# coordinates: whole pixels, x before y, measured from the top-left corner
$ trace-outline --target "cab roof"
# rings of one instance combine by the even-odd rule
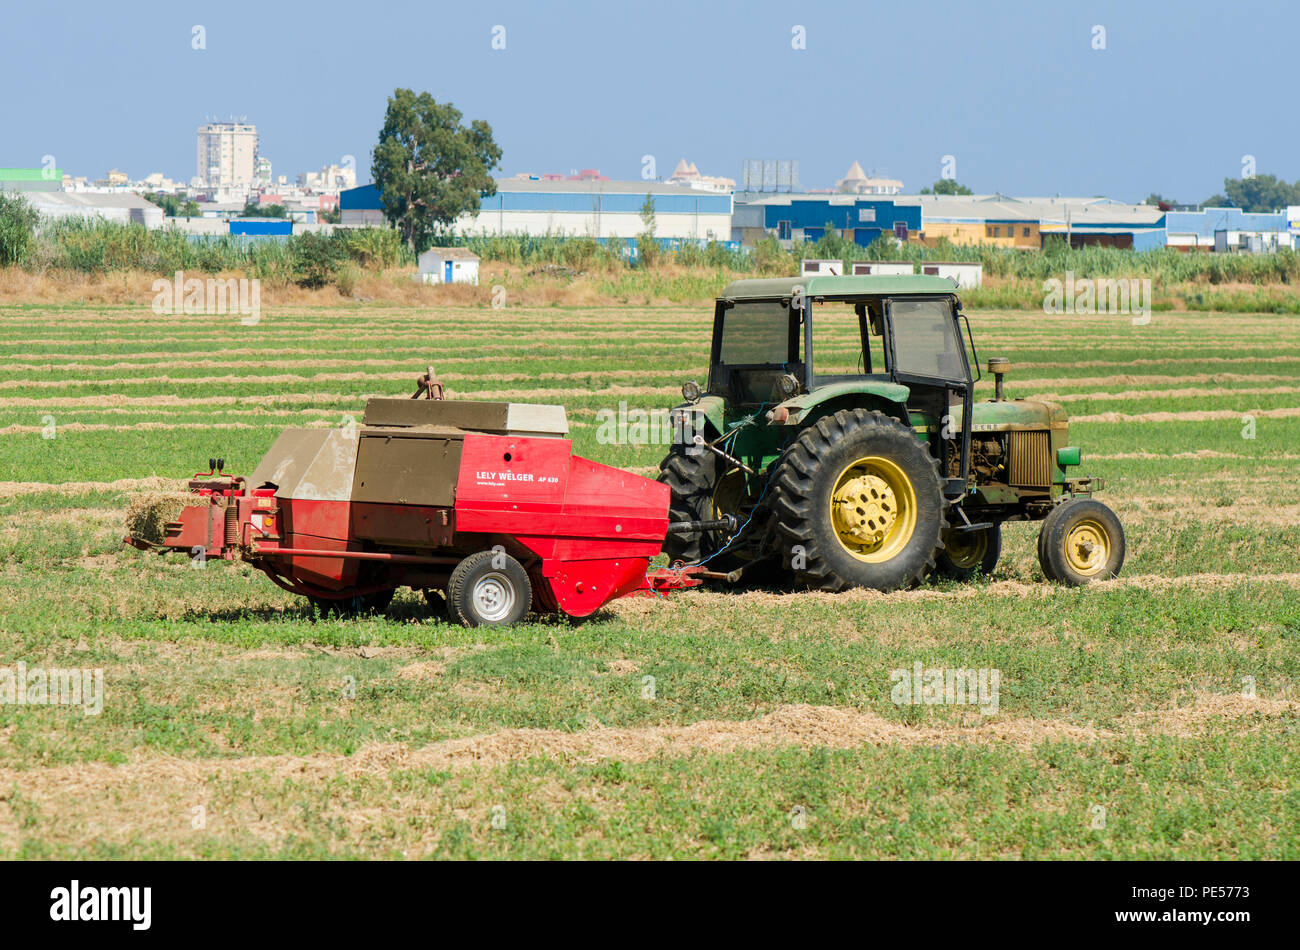
[[[727,299],[769,299],[793,296],[800,287],[805,295],[812,297],[835,297],[914,294],[921,295],[954,294],[958,288],[951,279],[932,275],[891,275],[829,276],[812,275],[803,277],[748,279],[733,281],[725,287],[720,296]]]

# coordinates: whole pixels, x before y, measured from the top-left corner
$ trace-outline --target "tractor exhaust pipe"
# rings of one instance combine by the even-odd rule
[[[1010,361],[1005,358],[989,358],[988,363],[988,370],[995,378],[995,392],[994,401],[1000,402],[1004,400],[1004,377],[1010,370]]]

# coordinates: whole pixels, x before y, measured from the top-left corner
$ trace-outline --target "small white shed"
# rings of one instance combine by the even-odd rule
[[[975,288],[981,286],[982,280],[982,265],[977,262],[942,262],[930,261],[922,263],[921,270],[922,274],[935,275],[952,279],[958,288]]]
[[[433,247],[418,255],[419,278],[422,282],[431,284],[458,283],[478,284],[479,256],[463,248],[453,247]]]
[[[852,274],[856,276],[863,275],[911,275],[915,273],[913,262],[873,261],[853,261],[852,266]]]

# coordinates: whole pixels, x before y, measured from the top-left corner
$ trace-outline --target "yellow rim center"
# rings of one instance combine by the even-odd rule
[[[904,472],[892,461],[881,457],[864,457],[850,464],[840,473],[831,492],[830,503],[831,520],[838,539],[847,551],[858,559],[872,563],[888,561],[904,548],[914,533],[916,522],[916,496],[912,484]]]
[[[1065,553],[1067,562],[1072,570],[1083,575],[1091,575],[1100,572],[1108,562],[1110,548],[1108,535],[1104,527],[1096,521],[1086,520],[1080,522],[1071,528],[1067,535],[1065,543]]]

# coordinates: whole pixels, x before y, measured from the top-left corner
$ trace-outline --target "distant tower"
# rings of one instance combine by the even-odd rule
[[[197,130],[197,176],[209,190],[231,194],[247,194],[253,186],[257,171],[258,136],[256,126],[242,122],[228,121],[200,125]]]

